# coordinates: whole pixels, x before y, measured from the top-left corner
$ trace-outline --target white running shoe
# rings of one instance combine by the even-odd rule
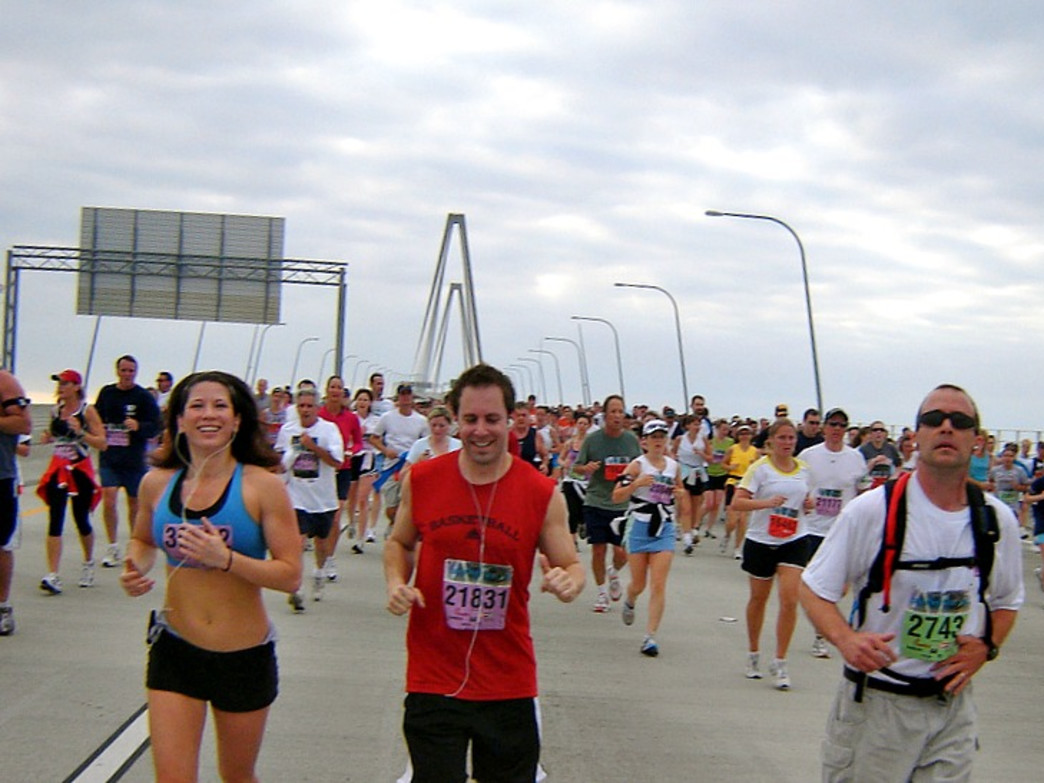
[[[608,613],[610,610],[610,602],[608,594],[604,593],[599,593],[592,611],[596,613]]]
[[[82,563],[81,568],[81,573],[78,585],[82,588],[89,588],[94,586],[95,574],[95,562],[91,560]]]
[[[620,600],[622,596],[622,588],[618,573],[614,569],[609,572],[608,586],[610,599],[615,602]]]
[[[40,585],[40,589],[53,595],[57,595],[63,592],[61,579],[57,573],[51,573],[44,576],[41,580]]]
[[[625,601],[623,604],[622,613],[622,620],[625,625],[629,626],[633,624],[635,619],[635,606]]]
[[[827,659],[831,657],[827,643],[824,637],[816,635],[813,642],[811,653],[813,657]]]
[[[120,554],[120,548],[118,543],[113,543],[108,545],[106,553],[102,560],[103,567],[108,568],[114,568],[122,565]]]
[[[335,557],[327,557],[324,567],[325,576],[327,581],[334,583],[340,582],[340,576],[337,570]]]
[[[294,612],[295,613],[303,613],[305,610],[304,599],[300,592],[296,592],[288,595],[288,603]]]
[[[366,533],[365,539],[365,543],[376,543],[376,535],[371,531]]]
[[[763,676],[759,669],[759,664],[760,654],[757,652],[748,652],[748,658],[746,672],[745,676],[749,679],[761,679]]]
[[[789,690],[790,686],[790,681],[787,670],[787,664],[785,659],[775,659],[770,666],[770,672],[774,678],[774,687],[779,690]]]
[[[313,584],[312,595],[313,601],[318,602],[322,600],[323,593],[326,580],[325,572],[321,569],[316,569],[316,570],[313,576]]]
[[[13,612],[13,608],[9,606],[0,607],[0,636],[7,636],[13,634],[16,627]]]

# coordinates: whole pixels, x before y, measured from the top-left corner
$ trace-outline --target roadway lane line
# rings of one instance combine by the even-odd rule
[[[148,723],[147,704],[144,704],[133,714],[72,773],[62,783],[114,783],[122,778],[144,752],[148,749],[150,742]]]

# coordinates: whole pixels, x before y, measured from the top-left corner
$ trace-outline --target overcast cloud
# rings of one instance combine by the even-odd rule
[[[707,209],[771,214],[795,227],[807,251],[825,405],[842,405],[856,419],[908,423],[923,393],[940,381],[960,382],[977,398],[989,427],[1041,428],[1035,337],[1041,333],[1042,185],[1044,24],[1038,3],[924,3],[476,2],[0,2],[0,240],[5,244],[76,244],[82,205],[277,215],[287,218],[286,256],[350,262],[348,352],[395,370],[410,372],[447,213],[467,214],[484,359],[498,365],[513,363],[548,336],[578,337],[572,314],[610,318],[620,332],[628,402],[681,405],[682,392],[673,314],[662,294],[613,288],[613,281],[648,283],[670,289],[681,309],[689,392],[706,394],[713,414],[767,415],[780,400],[797,412],[816,401],[798,251],[790,235],[771,223],[703,216]],[[49,373],[86,364],[94,319],[76,315],[72,275],[28,272],[22,276],[17,371],[34,394],[50,394]],[[111,379],[111,360],[125,351],[140,355],[144,383],[162,368],[181,376],[192,367],[197,325],[104,320],[90,390]],[[286,292],[284,322],[268,334],[260,372],[275,382],[288,382],[296,347],[305,336],[321,337],[302,351],[302,374],[315,374],[333,339],[334,293],[293,287]],[[208,326],[200,363],[243,373],[254,328],[245,325]],[[618,391],[610,330],[594,323],[583,326],[594,395]],[[560,359],[566,398],[580,397],[576,355],[568,344],[546,344]],[[459,370],[460,345],[449,345],[445,375]],[[552,363],[545,364],[549,396],[558,397]],[[459,279],[456,245],[450,278]]]

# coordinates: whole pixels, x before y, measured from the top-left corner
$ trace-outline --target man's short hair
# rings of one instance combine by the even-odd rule
[[[818,416],[820,411],[816,408],[809,408],[804,411],[803,416],[803,421],[806,421],[809,417],[814,415]]]
[[[498,369],[488,364],[480,363],[465,370],[454,382],[446,398],[446,402],[455,415],[459,415],[460,400],[464,389],[468,387],[486,387],[493,386],[499,388],[502,392],[505,405],[505,412],[509,415],[515,408],[515,391],[510,378]]]
[[[602,405],[603,410],[607,409],[609,404],[613,400],[619,400],[624,408],[626,413],[626,407],[624,399],[622,395],[618,394],[609,394],[605,399]]]
[[[128,361],[132,363],[137,367],[138,366],[138,362],[134,356],[130,355],[122,355],[116,360],[115,365],[117,371],[120,363],[124,361]]]
[[[299,401],[301,397],[313,397],[313,400],[318,400],[318,392],[316,388],[312,387],[304,387],[302,388],[298,388],[297,393],[297,397]]]

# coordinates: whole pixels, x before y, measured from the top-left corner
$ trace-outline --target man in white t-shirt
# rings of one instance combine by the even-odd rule
[[[393,524],[400,498],[400,486],[397,473],[404,465],[406,455],[417,440],[429,434],[427,419],[413,410],[413,392],[410,384],[400,384],[397,389],[395,408],[381,416],[374,432],[367,437],[372,446],[384,456],[384,464],[379,482],[381,495],[389,521]]]
[[[297,421],[289,421],[280,429],[275,448],[282,453],[282,467],[285,473],[288,493],[297,516],[301,537],[313,538],[316,566],[313,576],[313,601],[321,600],[326,579],[323,567],[332,547],[327,540],[335,520],[338,503],[336,488],[336,470],[344,459],[344,443],[337,424],[318,418],[318,392],[313,388],[298,389],[296,403]],[[288,601],[295,612],[304,612],[304,604],[301,592],[296,592],[289,597]]]
[[[809,468],[809,492],[813,505],[806,515],[808,551],[811,560],[843,508],[868,485],[866,461],[861,452],[843,443],[849,420],[847,415],[841,408],[833,408],[824,417],[823,442],[802,450],[801,458]],[[829,659],[830,655],[826,640],[817,633],[812,646],[812,656]]]
[[[942,385],[930,392],[918,410],[916,432],[919,460],[906,485],[906,528],[898,563],[931,562],[930,568],[899,568],[888,577],[890,584],[880,592],[860,596],[881,545],[886,512],[884,488],[875,489],[853,500],[834,524],[816,556],[803,573],[799,599],[816,628],[839,649],[845,660],[844,678],[835,699],[822,749],[823,781],[943,779],[968,780],[977,743],[976,713],[968,683],[988,660],[993,660],[1011,630],[1024,597],[1018,525],[1011,511],[991,495],[984,498],[999,524],[987,600],[981,601],[967,475],[980,418],[972,398],[958,386]],[[836,606],[849,584],[858,598],[855,615],[864,621],[851,628]]]

